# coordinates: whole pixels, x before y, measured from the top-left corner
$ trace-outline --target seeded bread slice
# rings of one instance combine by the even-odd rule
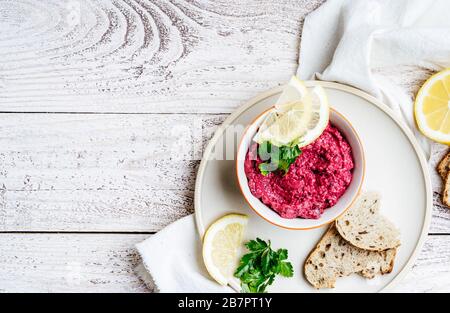
[[[335,283],[337,278],[347,276],[353,273],[357,273],[362,276],[370,279],[375,277],[378,274],[386,274],[391,272],[393,268],[396,253],[396,249],[390,249],[378,252],[360,249],[350,244],[344,240],[336,229],[334,224],[328,230],[306,260],[304,267],[305,278],[316,288],[335,288]]]
[[[360,195],[355,202],[347,211],[343,216],[336,220],[336,227],[341,236],[350,243],[359,248],[374,251],[381,251],[400,246],[399,236],[400,236],[399,230],[386,218],[379,213],[380,202],[380,198],[379,194],[372,192],[367,192]]]
[[[450,170],[447,174],[447,175],[444,182],[444,191],[442,197],[442,202],[448,207],[450,207]]]
[[[449,172],[450,168],[450,152],[448,152],[439,163],[437,167],[437,170],[443,180],[446,180],[448,172]]]

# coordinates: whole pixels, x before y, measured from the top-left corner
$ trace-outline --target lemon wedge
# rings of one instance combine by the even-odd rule
[[[237,214],[229,214],[219,219],[209,226],[203,238],[203,247],[202,251],[204,263],[208,272],[212,278],[222,285],[228,285],[234,278],[234,272],[238,265],[240,252],[243,242],[243,237],[248,219],[247,215]]]
[[[438,142],[449,145],[450,143],[450,68],[434,75],[429,79],[425,83],[419,91],[415,100],[414,111],[415,118],[419,129],[426,137]]]
[[[284,89],[275,106],[275,110],[271,111],[263,122],[253,140],[260,144],[267,141],[277,146],[284,146],[299,141],[299,147],[305,146],[311,143],[320,136],[328,124],[329,120],[329,106],[327,97],[323,88],[318,86],[309,91],[307,87],[297,78],[293,77]]]

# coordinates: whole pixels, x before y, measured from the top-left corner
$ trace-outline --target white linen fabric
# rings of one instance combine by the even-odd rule
[[[173,292],[177,293],[186,292],[234,292],[230,287],[221,286],[210,278],[203,263],[201,249],[201,239],[198,234],[193,215],[189,215],[173,223],[146,240],[136,245],[138,251],[142,260],[142,264],[136,268],[136,272],[140,278],[144,280],[149,286],[155,287],[160,292]]]
[[[408,93],[387,77],[379,73],[389,68],[391,72],[395,72],[395,68],[406,66],[429,69],[438,71],[450,66],[450,20],[448,16],[450,5],[448,0],[367,0],[363,1],[347,0],[330,0],[306,17],[302,34],[297,75],[302,79],[315,79],[338,82],[358,88],[371,94],[389,106],[411,129],[424,149],[425,155],[430,157],[430,143],[416,128],[413,112],[413,102]]]

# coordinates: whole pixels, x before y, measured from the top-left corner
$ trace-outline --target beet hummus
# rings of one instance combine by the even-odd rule
[[[252,194],[284,218],[297,218],[316,219],[320,217],[324,210],[334,205],[344,193],[352,179],[352,170],[354,166],[351,148],[349,144],[338,129],[329,124],[319,138],[312,143],[302,148],[302,152],[290,166],[287,173],[278,172],[272,172],[265,176],[261,174],[258,166],[262,161],[257,154],[257,143],[252,145],[247,153],[244,166],[250,190]]]

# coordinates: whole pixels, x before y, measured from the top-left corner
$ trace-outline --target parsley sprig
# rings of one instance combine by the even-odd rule
[[[241,259],[238,267],[234,275],[241,280],[242,292],[247,292],[260,293],[265,292],[266,288],[274,282],[276,275],[280,275],[284,277],[293,277],[293,268],[291,263],[287,260],[288,256],[288,251],[285,249],[279,249],[275,251],[271,248],[271,244],[270,240],[267,242],[259,238],[246,243],[245,245],[250,252],[244,255]]]
[[[298,142],[294,142],[288,145],[279,147],[279,146],[274,145],[267,141],[268,142],[264,142],[258,146],[258,154],[261,159],[266,162],[260,163],[258,167],[262,175],[266,176],[271,172],[278,170],[283,171],[285,175],[288,171],[290,166],[302,152],[298,146]]]

